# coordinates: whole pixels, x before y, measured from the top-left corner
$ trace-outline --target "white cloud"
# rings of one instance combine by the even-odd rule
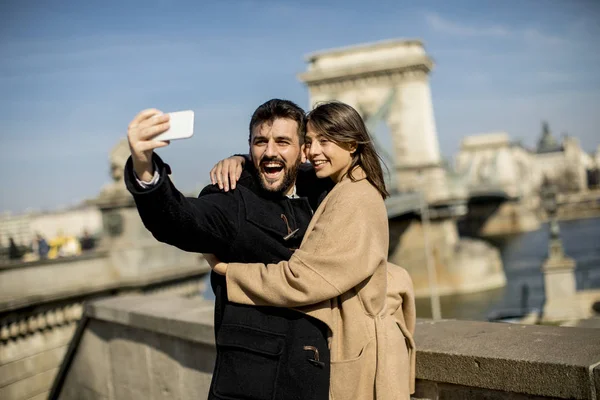
[[[526,43],[532,45],[537,46],[552,47],[568,45],[570,41],[565,38],[559,37],[544,33],[534,28],[529,28],[522,31],[522,36]]]
[[[513,37],[522,40],[526,44],[532,46],[555,47],[569,45],[570,41],[565,38],[548,34],[543,32],[536,28],[516,29],[502,25],[480,26],[471,25],[460,22],[450,20],[435,13],[425,13],[425,18],[429,26],[437,32],[448,35],[468,37]]]
[[[435,13],[426,13],[426,20],[430,27],[441,33],[459,36],[481,36],[506,37],[511,35],[511,31],[505,27],[499,25],[495,25],[486,27],[478,27],[452,21],[442,17]]]

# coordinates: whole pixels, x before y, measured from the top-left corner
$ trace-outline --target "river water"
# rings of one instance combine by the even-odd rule
[[[540,269],[548,254],[549,225],[544,223],[539,230],[489,241],[500,250],[508,284],[502,288],[473,294],[445,296],[441,300],[442,318],[478,320],[485,320],[495,316],[520,313],[524,310],[533,310],[542,308],[544,299],[543,277]],[[576,274],[577,290],[600,289],[600,218],[560,221],[559,224],[565,253],[576,261]],[[429,298],[417,299],[417,316],[425,318],[431,317],[431,307]]]

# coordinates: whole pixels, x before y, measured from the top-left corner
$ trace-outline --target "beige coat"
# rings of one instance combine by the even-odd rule
[[[414,299],[411,279],[404,269],[387,262],[389,236],[386,209],[381,195],[365,178],[353,183],[347,176],[333,188],[314,214],[301,246],[288,261],[276,265],[228,263],[226,276],[229,301],[251,305],[270,305],[296,308],[326,323],[330,329],[329,344],[331,357],[330,400],[356,399],[365,400],[409,399],[409,394],[414,391],[414,343],[412,337],[415,321]],[[362,170],[357,170],[354,176],[364,177]]]

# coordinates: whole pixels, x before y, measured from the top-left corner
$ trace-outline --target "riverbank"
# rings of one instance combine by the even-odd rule
[[[507,282],[505,287],[477,293],[441,297],[442,318],[485,320],[493,316],[518,314],[522,312],[542,309],[544,298],[544,285],[541,267],[548,254],[549,225],[545,222],[538,230],[515,235],[493,238],[488,241],[500,251],[500,253]],[[600,289],[600,218],[588,218],[559,221],[565,253],[576,261],[575,277],[578,290]],[[430,298],[417,299],[417,316],[425,318],[431,317]]]
[[[598,189],[577,193],[559,194],[557,198],[558,206],[557,215],[557,219],[563,221],[581,219],[600,218],[600,190]]]

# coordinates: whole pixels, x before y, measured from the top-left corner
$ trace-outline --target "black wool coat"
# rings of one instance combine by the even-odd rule
[[[170,168],[155,153],[154,160],[160,175],[158,185],[144,190],[136,182],[130,157],[125,168],[125,183],[135,200],[139,214],[145,226],[157,240],[191,252],[212,253],[225,262],[256,263],[276,263],[290,258],[293,252],[300,244],[318,202],[331,187],[331,183],[317,179],[312,169],[301,168],[297,180],[298,200],[268,193],[260,187],[255,170],[249,164],[244,170],[235,190],[223,192],[215,185],[206,186],[197,198],[187,198],[177,190],[169,178]],[[282,308],[246,306],[228,302],[225,278],[212,272],[211,285],[215,294],[215,332],[217,356],[208,399],[249,399],[262,400],[285,399],[328,400],[329,380],[329,351],[327,345],[327,327],[319,321],[294,310]]]

